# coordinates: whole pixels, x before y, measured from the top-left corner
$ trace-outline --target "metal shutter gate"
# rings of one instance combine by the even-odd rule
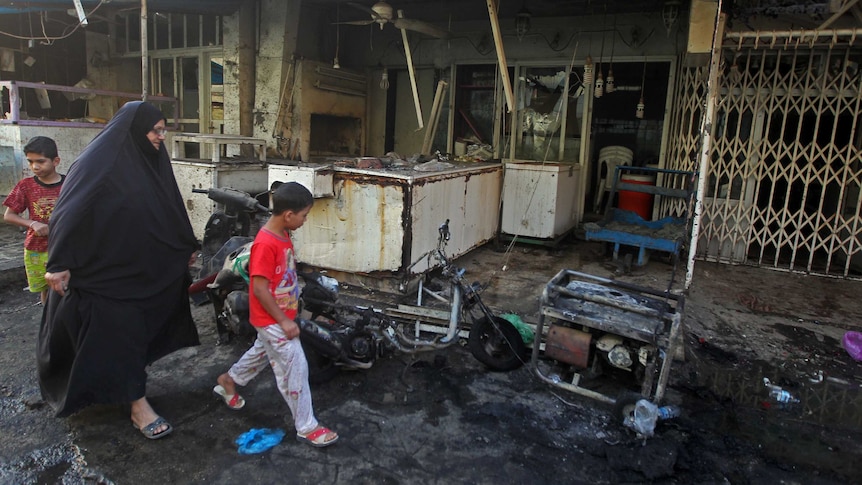
[[[725,39],[715,115],[710,126],[712,138],[697,257],[704,260],[746,264],[784,270],[850,278],[862,278],[862,240],[859,236],[862,176],[862,99],[859,66],[862,61],[862,49],[854,45],[856,31],[747,33],[728,34]],[[700,121],[706,91],[707,67],[686,67],[684,60],[679,62],[667,167],[696,171]],[[662,206],[661,212],[674,211]]]

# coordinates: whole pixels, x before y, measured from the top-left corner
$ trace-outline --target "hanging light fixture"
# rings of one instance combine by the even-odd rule
[[[602,18],[602,41],[600,51],[600,55],[596,77],[594,94],[595,98],[601,98],[604,93],[604,81],[601,64],[603,59],[604,51],[604,39],[605,35],[604,28],[606,24],[606,10]]]
[[[388,69],[384,67],[382,70],[381,80],[379,85],[382,90],[388,90],[390,86],[390,84],[388,74]]]
[[[609,94],[615,91],[615,80],[613,72],[613,58],[616,32],[615,25],[616,19],[614,15],[614,26],[612,32],[612,47],[609,65],[608,73],[605,84],[605,92]]]
[[[639,101],[636,107],[636,113],[635,115],[637,119],[643,119],[644,117],[645,106],[644,101],[644,91],[645,79],[646,65],[646,61],[644,58],[644,66],[642,78],[641,89],[641,93]]]
[[[595,85],[594,96],[597,98],[601,98],[604,93],[604,81],[602,72],[600,67],[599,67],[596,79]]]
[[[584,66],[583,85],[588,86],[592,85],[593,79],[593,62],[591,56],[587,55]]]
[[[582,82],[583,86],[591,86],[593,82],[593,61],[591,55],[587,54],[584,65],[584,73]],[[592,36],[590,36],[590,47],[588,48],[588,52],[591,52]]]
[[[516,14],[515,19],[516,34],[519,41],[530,31],[531,27],[531,12],[526,9],[526,1],[520,11]]]
[[[601,65],[601,61],[603,57],[604,39],[604,31],[602,31],[602,41],[596,77],[594,94],[595,98],[601,98],[604,93],[604,80]],[[603,24],[604,27],[604,21]]]

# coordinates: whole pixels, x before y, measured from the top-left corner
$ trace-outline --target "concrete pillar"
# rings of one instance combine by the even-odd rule
[[[279,100],[286,77],[291,80],[296,72],[288,73],[291,56],[296,50],[296,46],[300,7],[300,0],[246,0],[238,12],[223,19],[225,112],[224,117],[225,133],[238,134],[266,139],[269,148],[278,148],[274,132],[279,114]],[[235,147],[228,146],[228,155],[239,154]],[[285,105],[282,110],[289,109]],[[244,157],[250,155],[243,152]]]
[[[244,136],[253,136],[254,132],[253,120],[255,101],[255,89],[256,49],[257,17],[256,13],[257,1],[253,0],[246,0],[239,9],[237,26],[238,36],[237,61],[238,65],[237,82],[239,105],[239,133]],[[241,153],[242,157],[253,157],[253,146],[247,145],[241,145]]]
[[[279,109],[279,102],[283,91],[285,94],[281,104],[286,104],[288,95],[295,72],[290,68],[291,58],[296,49],[300,9],[300,0],[261,0],[260,5],[261,11],[266,13],[261,19],[256,70],[254,120],[254,136],[265,139],[269,148],[277,147],[278,138],[282,133],[276,133],[278,118],[284,115]],[[288,106],[282,106],[281,110],[287,110]]]

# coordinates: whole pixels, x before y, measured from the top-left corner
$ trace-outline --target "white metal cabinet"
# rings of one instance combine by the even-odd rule
[[[206,194],[194,193],[192,189],[203,189],[228,187],[246,192],[254,196],[268,190],[265,145],[265,140],[235,135],[216,135],[192,133],[175,133],[170,136],[170,144],[172,148],[172,168],[196,237],[202,240],[206,223],[216,208],[216,203],[209,199]],[[258,151],[258,160],[239,159],[221,160],[221,147],[227,145],[253,145]],[[183,148],[187,142],[200,144],[201,152],[210,152],[211,160],[186,158]]]
[[[399,272],[436,245],[439,225],[449,218],[452,237],[447,247],[447,254],[455,258],[494,238],[498,229],[498,212],[502,179],[502,165],[495,163],[465,163],[444,171],[430,172],[363,169],[334,167],[333,197],[317,199],[304,225],[293,234],[299,259],[314,266],[351,273]],[[424,262],[411,268],[411,273],[419,273],[428,269]]]
[[[192,192],[192,189],[207,189],[217,187],[229,187],[255,195],[268,190],[267,179],[267,169],[260,163],[253,162],[241,163],[216,163],[203,161],[196,162],[173,160],[172,166],[179,190],[189,216],[196,238],[202,239],[206,223],[217,205],[204,194]]]
[[[513,161],[505,164],[501,226],[501,233],[529,238],[552,239],[564,235],[579,224],[579,209],[582,198],[579,181],[580,167],[577,163],[555,162],[550,163]]]
[[[274,182],[283,182],[294,181],[306,187],[312,194],[314,198],[329,197],[333,196],[333,170],[330,164],[291,163],[293,164],[270,164],[268,168],[268,185],[270,188]]]

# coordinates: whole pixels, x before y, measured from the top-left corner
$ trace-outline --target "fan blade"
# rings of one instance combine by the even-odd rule
[[[367,13],[372,16],[373,21],[381,20],[381,17],[373,10],[371,8],[364,5],[352,2],[345,2],[346,4],[363,11]]]
[[[417,20],[402,18],[395,18],[390,21],[396,28],[410,30],[418,32],[440,39],[445,39],[449,37],[450,33],[447,31],[429,23]]]
[[[346,21],[332,23],[335,25],[339,25],[343,24],[350,25],[358,25],[362,26],[365,25],[369,25],[376,22],[372,19],[368,20]]]

